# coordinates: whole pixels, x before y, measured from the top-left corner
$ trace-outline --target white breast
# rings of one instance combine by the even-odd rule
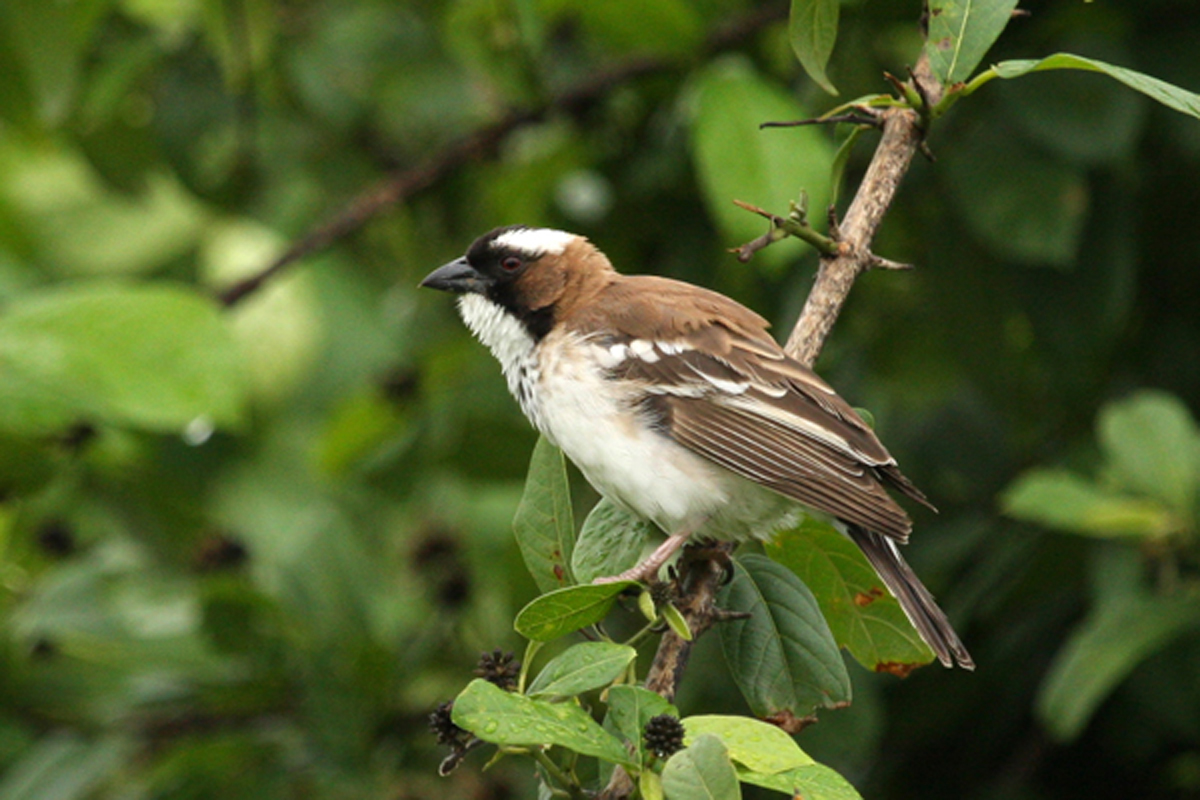
[[[539,368],[534,339],[519,321],[497,304],[478,294],[463,294],[459,300],[459,312],[468,327],[481,342],[486,345],[501,365],[509,390],[518,401],[524,413],[538,429],[543,428],[535,387],[538,380]]]

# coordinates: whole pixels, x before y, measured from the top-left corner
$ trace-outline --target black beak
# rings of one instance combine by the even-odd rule
[[[440,267],[423,279],[419,286],[456,293],[482,292],[486,284],[484,277],[467,261],[466,257],[461,257]]]

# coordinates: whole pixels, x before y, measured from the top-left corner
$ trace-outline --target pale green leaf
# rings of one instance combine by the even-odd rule
[[[838,95],[837,91],[828,78],[825,71],[836,40],[840,5],[840,0],[792,0],[791,4],[788,30],[791,47],[807,73],[815,82],[832,95]]]
[[[833,148],[823,133],[810,127],[759,130],[762,122],[799,119],[809,116],[788,92],[760,76],[746,60],[731,56],[713,62],[700,73],[695,85],[695,112],[692,135],[692,151],[707,207],[729,242],[742,243],[762,235],[767,224],[761,218],[736,207],[732,201],[738,199],[780,214],[787,214],[790,203],[806,191],[811,209],[827,208]],[[778,266],[795,257],[795,250],[777,245],[755,255],[766,264]]]
[[[637,656],[637,651],[629,646],[604,642],[584,642],[572,646],[549,662],[532,682],[526,692],[530,696],[570,696],[605,686],[617,679]]]
[[[812,763],[783,773],[771,774],[759,773],[743,769],[738,769],[738,777],[742,782],[781,792],[805,800],[862,800],[861,796],[845,778],[834,770],[822,764]]]
[[[682,719],[685,731],[685,744],[691,744],[701,735],[710,734],[718,737],[724,744],[732,761],[749,770],[760,773],[771,774],[785,772],[814,762],[798,745],[790,735],[775,725],[751,717],[724,715],[697,715]]]
[[[1077,533],[1102,536],[1158,537],[1172,532],[1177,524],[1170,511],[1159,503],[1106,490],[1069,472],[1055,469],[1034,468],[1023,474],[1007,488],[1002,498],[1003,510],[1007,515],[1049,527]]]
[[[619,506],[603,497],[593,508],[584,522],[572,554],[571,563],[573,573],[580,583],[587,583],[599,578],[617,575],[636,565],[647,541],[658,530],[654,524]]]
[[[1008,79],[1017,78],[1033,72],[1048,70],[1068,69],[1098,72],[1104,74],[1170,108],[1200,119],[1200,95],[1128,68],[1112,65],[1101,61],[1067,53],[1058,53],[1039,60],[1017,60],[1000,62],[971,82],[967,94],[994,77]]]
[[[774,560],[792,570],[813,593],[836,641],[868,670],[905,671],[908,667],[930,663],[935,656],[910,623],[902,610],[857,546],[827,523],[807,517],[794,529],[783,532],[766,545],[766,552]]]
[[[524,492],[513,521],[514,532],[525,563],[540,590],[545,592],[574,584],[570,567],[574,540],[574,521],[564,456],[546,437],[540,437],[531,456]]]
[[[644,769],[639,773],[638,780],[638,787],[642,800],[664,800],[665,796],[661,776],[652,770]]]
[[[685,641],[692,641],[693,636],[686,619],[680,611],[675,606],[668,602],[662,608],[662,614],[664,619],[675,634]]]
[[[479,738],[498,745],[528,746],[558,745],[582,754],[625,765],[633,766],[625,749],[616,738],[604,730],[580,707],[573,703],[551,703],[508,692],[483,679],[474,679],[454,701],[452,713],[453,722]]]
[[[58,287],[27,295],[8,306],[0,320],[0,429],[28,433],[51,432],[78,421],[106,423],[181,433],[192,423],[208,426],[233,426],[240,422],[244,401],[244,383],[237,351],[228,326],[214,302],[187,289],[167,284],[131,285],[100,283]]]
[[[1181,518],[1188,519],[1194,512],[1200,481],[1200,432],[1186,405],[1174,396],[1158,391],[1142,391],[1120,402],[1109,403],[1101,412],[1097,424],[1099,438],[1114,479],[1132,492],[1162,501]]]

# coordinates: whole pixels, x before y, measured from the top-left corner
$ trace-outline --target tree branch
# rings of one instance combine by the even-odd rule
[[[839,255],[822,256],[815,282],[785,347],[787,353],[806,365],[812,366],[821,350],[857,277],[880,261],[871,253],[871,244],[885,213],[890,205],[922,139],[918,113],[908,108],[894,108],[883,111],[883,134],[870,164],[854,198],[840,224],[838,233]]]
[[[890,206],[915,154],[923,145],[929,110],[941,100],[943,89],[933,73],[923,52],[912,72],[910,93],[921,99],[917,109],[898,107],[881,111],[883,134],[858,190],[841,222],[836,237],[840,251],[835,257],[822,256],[815,282],[785,347],[787,353],[809,367],[814,364],[856,278],[870,267],[901,268],[905,267],[872,255],[871,245],[885,213]]]

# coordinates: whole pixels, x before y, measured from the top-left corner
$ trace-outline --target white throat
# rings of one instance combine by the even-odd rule
[[[542,428],[541,415],[533,389],[538,379],[538,364],[535,352],[535,341],[521,322],[499,305],[479,294],[469,293],[460,296],[458,303],[459,312],[470,331],[486,346],[500,363],[510,391],[520,404],[522,410],[536,427]]]

